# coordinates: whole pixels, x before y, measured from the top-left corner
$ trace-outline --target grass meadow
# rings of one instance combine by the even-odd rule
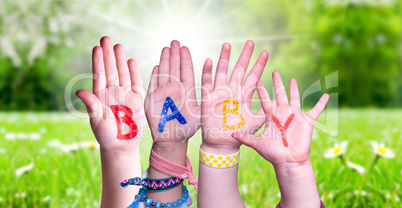
[[[81,144],[77,142],[95,142],[88,120],[76,118],[69,114],[55,113],[0,113],[0,208],[23,207],[45,208],[50,207],[62,208],[89,207],[99,207],[101,191],[101,172],[99,150],[92,144],[78,148],[63,151],[58,145]],[[401,158],[402,142],[402,110],[374,110],[370,109],[358,110],[343,109],[339,111],[327,111],[327,119],[339,118],[339,126],[332,127],[339,130],[336,138],[315,130],[310,153],[314,168],[319,191],[326,207],[402,207],[402,163]],[[241,155],[239,175],[239,188],[247,207],[273,207],[280,201],[280,195],[272,165],[267,162],[251,149],[244,146],[241,151]],[[198,149],[201,139],[199,132],[191,139],[188,154],[193,164],[195,175],[198,171]],[[391,158],[379,157],[375,163],[376,156],[369,141],[384,143],[386,147],[394,151],[395,156]],[[141,150],[142,170],[146,169],[148,165],[148,158],[152,141],[149,135],[145,135],[141,143]],[[323,157],[326,151],[342,141],[349,142],[342,157],[327,158]],[[364,173],[356,171],[346,166],[346,162],[352,162],[365,168]],[[196,194],[191,186],[190,191],[196,207]],[[20,172],[16,171],[22,167],[27,167]]]

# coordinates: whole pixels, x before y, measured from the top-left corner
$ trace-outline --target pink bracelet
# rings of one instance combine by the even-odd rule
[[[161,172],[170,176],[177,177],[183,179],[188,179],[188,183],[191,185],[194,185],[194,188],[197,192],[198,188],[198,179],[194,176],[191,163],[188,157],[186,155],[186,159],[185,166],[178,165],[163,158],[158,155],[152,150],[151,151],[150,159],[149,161],[151,166],[157,170]]]
[[[325,207],[322,201],[319,203],[321,203],[320,208],[325,208]],[[279,204],[275,207],[277,208],[281,208],[280,203],[277,203]]]

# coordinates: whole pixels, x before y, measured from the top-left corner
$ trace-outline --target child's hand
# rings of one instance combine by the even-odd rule
[[[325,107],[329,97],[328,94],[324,94],[314,108],[306,113],[302,112],[300,108],[300,99],[296,80],[291,79],[289,84],[290,92],[290,106],[280,75],[278,71],[273,71],[273,79],[276,95],[276,100],[271,101],[268,94],[260,80],[257,89],[266,117],[266,125],[264,130],[259,137],[248,134],[234,133],[233,135],[238,141],[251,147],[267,160],[273,164],[281,194],[281,207],[320,207],[320,199],[316,184],[314,173],[309,155],[309,151],[311,142],[314,123]]]
[[[278,71],[273,71],[273,79],[276,95],[276,100],[271,101],[269,96],[261,81],[259,81],[257,89],[261,102],[263,108],[266,115],[266,125],[264,131],[258,136],[254,136],[249,134],[235,133],[233,135],[238,141],[254,149],[267,160],[271,162],[274,166],[284,164],[301,164],[309,161],[309,151],[311,142],[314,123],[325,107],[329,97],[328,94],[324,94],[313,109],[306,113],[302,112],[300,108],[300,101],[298,87],[295,79],[291,79],[289,84],[290,92],[290,105],[282,82],[281,77]],[[285,126],[287,119],[288,121],[287,130],[282,129],[286,135],[284,139],[280,129]],[[294,113],[294,119],[290,117]],[[275,116],[278,120],[276,122]]]
[[[200,126],[200,107],[197,103],[196,98],[194,74],[192,61],[190,53],[187,47],[180,47],[179,41],[172,41],[170,48],[166,47],[162,51],[159,65],[154,68],[152,73],[147,96],[145,100],[145,107],[146,115],[154,141],[154,146],[174,146],[179,145],[187,147],[187,141],[197,131]]]
[[[114,56],[110,38],[104,36],[101,40],[101,47],[98,46],[94,47],[92,56],[93,72],[94,81],[93,82],[93,93],[83,90],[77,91],[76,95],[83,101],[87,108],[90,118],[90,123],[94,134],[102,149],[127,152],[137,150],[146,122],[143,109],[143,95],[142,80],[136,62],[131,59],[127,61],[123,46],[118,44],[114,46],[114,51],[116,58]]]
[[[260,78],[268,59],[268,53],[265,51],[262,52],[246,79],[244,80],[245,73],[248,67],[253,52],[254,44],[252,41],[247,41],[240,57],[233,70],[229,83],[227,83],[227,75],[231,46],[227,42],[223,46],[217,68],[214,86],[212,82],[212,63],[210,59],[207,59],[204,65],[204,69],[202,79],[203,86],[202,95],[202,116],[203,142],[200,149],[212,153],[232,153],[237,152],[241,144],[236,140],[232,138],[231,134],[236,131],[240,131],[246,133],[254,133],[262,126],[265,121],[265,117],[261,109],[255,113],[252,112],[250,102],[256,87],[256,83]]]

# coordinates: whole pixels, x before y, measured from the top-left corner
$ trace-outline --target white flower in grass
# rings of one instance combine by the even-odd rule
[[[25,140],[29,138],[29,135],[26,133],[18,133],[17,136],[18,139]]]
[[[8,132],[5,136],[5,139],[8,140],[14,140],[18,137],[17,136],[15,133],[11,132],[9,134]]]
[[[62,143],[58,140],[56,139],[54,139],[48,143],[48,146],[51,147],[59,147],[61,144]]]
[[[69,145],[62,144],[59,140],[55,139],[54,139],[48,143],[49,148],[50,147],[54,147],[57,148],[66,153],[67,153],[73,150],[75,148],[73,148]]]
[[[346,162],[346,163],[348,167],[360,173],[360,174],[364,174],[365,170],[365,168],[359,165],[353,163],[349,161]]]
[[[79,149],[80,147],[78,143],[74,143],[70,145],[67,145],[67,147],[68,147],[70,152],[73,152]]]
[[[47,153],[47,149],[43,148],[42,149],[41,148],[39,152],[42,154],[46,154]]]
[[[391,197],[391,194],[388,192],[385,193],[385,198],[388,199],[392,198]]]
[[[42,135],[43,134],[47,132],[47,128],[43,127],[39,129],[39,131]]]
[[[400,202],[400,199],[398,195],[394,195],[394,199],[396,202]]]
[[[44,197],[43,198],[44,203],[45,202],[50,200],[52,198],[50,196],[46,196]]]
[[[247,184],[244,184],[242,185],[240,191],[241,189],[242,194],[247,194],[248,193],[248,189]]]
[[[354,192],[354,196],[355,195],[367,196],[368,195],[366,191],[362,190],[361,191],[357,190],[355,190]]]
[[[98,143],[96,142],[79,142],[78,145],[81,148],[85,148],[93,150],[94,149],[99,149],[100,147]]]
[[[394,158],[395,156],[394,152],[390,149],[386,148],[383,143],[380,144],[375,141],[372,141],[370,142],[373,148],[374,153],[378,155],[379,156],[387,158]]]
[[[39,140],[41,138],[41,134],[37,133],[31,133],[29,136],[30,139],[33,140]]]
[[[26,193],[24,192],[19,192],[15,193],[14,197],[17,198],[25,198],[26,197]]]
[[[31,164],[30,164],[26,166],[24,166],[20,168],[15,171],[16,176],[18,177],[27,172],[31,170],[33,167],[34,166],[32,162]]]
[[[332,158],[337,157],[343,154],[344,154],[344,153],[346,149],[346,147],[348,143],[347,141],[343,141],[339,146],[338,142],[334,147],[329,149],[325,152],[324,157],[328,158]]]

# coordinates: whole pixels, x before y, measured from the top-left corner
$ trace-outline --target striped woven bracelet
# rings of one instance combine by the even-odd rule
[[[124,181],[120,183],[122,187],[126,187],[129,185],[133,185],[142,186],[142,188],[149,192],[156,192],[169,190],[174,188],[182,184],[183,181],[184,180],[176,177],[171,177],[159,179],[146,178],[142,179],[139,177],[135,177]]]
[[[228,168],[236,165],[239,163],[239,159],[240,153],[239,151],[233,154],[229,155],[219,155],[207,153],[203,151],[200,148],[199,159],[203,164],[204,164],[210,167],[219,168]]]

